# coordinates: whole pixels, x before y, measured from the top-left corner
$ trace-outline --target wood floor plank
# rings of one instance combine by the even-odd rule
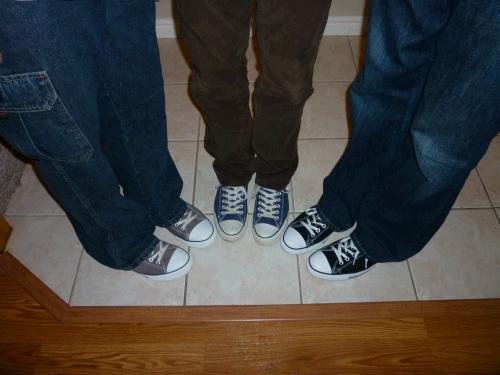
[[[13,230],[1,214],[0,216],[0,255],[5,251],[6,245],[10,235],[12,231]]]
[[[465,374],[470,373],[491,374],[500,375],[500,320],[497,315],[486,315],[455,318],[457,317],[429,318],[424,319],[428,332],[433,354],[437,369],[444,373],[448,372]]]
[[[500,374],[500,337],[481,337],[471,338],[465,337],[463,338],[443,339],[431,340],[432,350],[436,367],[441,373],[466,374],[481,374],[496,375]]]
[[[235,374],[246,373],[285,374],[316,374],[349,373],[364,374],[411,373],[428,374],[433,372],[434,366],[432,354],[428,348],[426,339],[392,340],[387,336],[379,340],[352,339],[348,340],[333,336],[328,338],[318,333],[316,340],[304,340],[300,337],[292,337],[288,340],[275,341],[263,339],[255,341],[248,337],[241,339],[241,343],[230,348],[219,344],[210,344],[205,353],[209,353],[205,361],[206,374]],[[227,364],[221,368],[221,363]],[[282,335],[287,336],[284,331]]]
[[[352,305],[354,313],[349,316],[349,306],[345,305],[336,311],[342,315],[321,315],[318,321],[311,316],[304,320],[274,321],[191,322],[160,324],[154,319],[155,324],[116,322],[101,323],[58,320],[21,287],[4,274],[0,274],[0,373],[11,374],[106,374],[147,374],[151,373],[198,374],[403,374],[463,373],[468,374],[500,374],[500,315],[497,300],[469,301],[439,301],[439,303],[405,304],[403,308],[397,306],[390,312],[369,314],[370,309],[392,308],[393,304],[366,304],[363,308],[366,313],[364,317],[360,306]]]
[[[34,373],[41,345],[37,343],[33,344],[5,343],[7,344],[0,344],[0,373],[12,375],[22,374],[22,375]]]
[[[132,344],[125,342],[120,344],[98,343],[88,345],[76,343],[64,344],[44,344],[41,349],[36,374],[62,374],[66,375],[77,374],[145,374],[155,373],[162,374],[203,374],[203,343],[189,342],[181,342],[173,340],[169,342]]]

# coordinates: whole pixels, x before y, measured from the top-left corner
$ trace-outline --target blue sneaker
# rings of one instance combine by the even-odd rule
[[[281,235],[285,227],[284,225],[287,219],[289,209],[288,190],[277,190],[265,188],[259,186],[256,191],[255,206],[253,218],[253,232],[256,242],[264,246],[272,245]]]
[[[235,241],[239,239],[243,236],[246,227],[247,211],[247,186],[230,186],[220,185],[217,190],[214,202],[214,207],[216,228],[221,238],[227,241]]]

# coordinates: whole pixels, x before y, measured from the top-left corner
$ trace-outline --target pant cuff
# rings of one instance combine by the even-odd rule
[[[177,204],[179,207],[175,209],[174,213],[171,217],[171,218],[166,221],[165,222],[158,225],[158,226],[163,227],[168,227],[172,225],[178,221],[182,216],[186,210],[187,205],[186,202],[179,198],[179,203]]]
[[[157,245],[159,241],[156,237],[153,236],[153,239],[151,243],[141,252],[139,256],[137,256],[135,260],[128,265],[123,267],[122,270],[129,271],[137,267],[142,261],[148,257],[155,248]]]

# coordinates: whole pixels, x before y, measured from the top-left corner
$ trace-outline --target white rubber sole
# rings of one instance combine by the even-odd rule
[[[201,241],[195,241],[195,242],[183,240],[181,238],[175,237],[177,238],[190,247],[195,248],[204,248],[208,247],[214,243],[217,236],[217,232],[215,228],[212,223],[212,225],[213,231],[211,235],[207,240]]]
[[[215,227],[218,234],[220,238],[221,238],[225,241],[230,242],[235,242],[242,238],[245,232],[248,225],[248,217],[245,222],[243,227],[238,234],[234,235],[229,235],[223,231],[218,222],[216,218],[215,217],[214,223],[215,221]]]
[[[252,226],[252,231],[254,239],[259,245],[264,246],[271,246],[277,242],[279,238],[282,238],[282,235],[287,227],[288,226],[285,222],[283,225],[273,236],[269,237],[262,237],[257,234],[253,225]]]
[[[353,232],[356,227],[356,223],[354,226],[342,232],[334,232],[329,236],[322,241],[312,246],[306,248],[300,249],[289,248],[284,241],[284,237],[281,237],[280,243],[283,250],[289,254],[294,255],[299,255],[318,250],[323,247],[330,243],[338,241],[349,236]]]
[[[217,235],[214,227],[212,223],[213,232],[210,237],[203,241],[187,241],[177,236],[165,228],[161,227],[156,227],[154,234],[157,238],[165,242],[170,243],[173,237],[178,240],[185,245],[194,248],[205,248],[213,244]]]
[[[189,254],[189,259],[187,263],[182,267],[175,271],[160,275],[152,275],[138,274],[146,278],[156,281],[168,281],[177,279],[182,277],[189,273],[191,269],[193,263],[191,254],[190,256]]]
[[[345,281],[350,279],[355,278],[364,274],[371,270],[375,265],[372,266],[366,270],[356,273],[352,274],[338,275],[331,275],[322,273],[315,270],[310,266],[309,260],[307,260],[306,264],[306,268],[309,273],[313,276],[320,279],[332,281]]]

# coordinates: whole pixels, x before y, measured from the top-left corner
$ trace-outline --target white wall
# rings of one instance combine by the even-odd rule
[[[332,6],[330,10],[330,15],[336,16],[361,17],[364,15],[364,11],[366,2],[366,0],[333,0]]]
[[[157,18],[162,19],[171,19],[172,17],[172,9],[171,0],[160,0],[157,4]]]
[[[330,12],[330,17],[325,31],[325,35],[357,35],[361,34],[366,0],[334,0]],[[172,18],[172,9],[171,0],[160,0],[157,5],[157,16],[158,22],[157,29],[158,37],[175,37],[175,31]]]

